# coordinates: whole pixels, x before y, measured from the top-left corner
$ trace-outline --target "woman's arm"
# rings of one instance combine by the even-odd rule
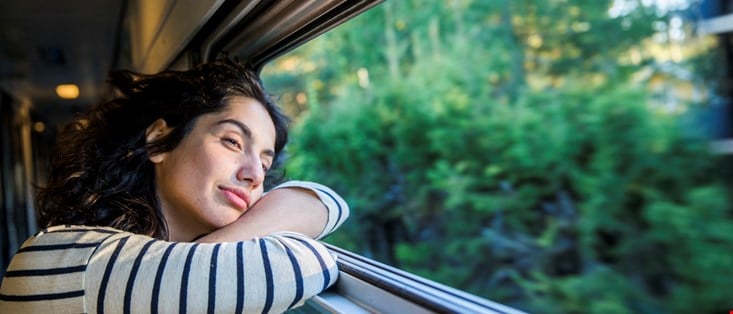
[[[95,304],[86,304],[89,312],[101,312],[101,308],[116,311],[126,308],[132,313],[152,312],[167,313],[185,312],[190,313],[281,313],[289,308],[299,306],[307,299],[321,292],[334,283],[338,275],[335,259],[322,244],[300,234],[282,232],[247,241],[218,243],[193,243],[160,241],[141,236],[130,236],[122,234],[108,240],[96,251],[87,268],[86,290],[88,300]]]
[[[268,235],[276,232],[287,231],[301,233],[315,239],[320,239],[329,234],[345,221],[349,214],[349,207],[341,197],[328,187],[313,182],[299,181],[289,181],[276,187],[266,194],[243,215],[233,223],[196,240],[203,243],[240,241]]]
[[[198,313],[242,313],[280,313],[296,306],[335,283],[338,274],[335,260],[323,244],[300,234],[283,232],[247,241],[219,243],[168,242],[105,227],[69,226],[58,226],[44,230],[26,241],[11,262],[0,286],[0,312],[56,312],[175,313],[179,312]]]

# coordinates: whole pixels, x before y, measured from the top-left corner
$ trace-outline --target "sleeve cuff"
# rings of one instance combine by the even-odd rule
[[[324,228],[316,239],[320,240],[338,228],[349,216],[349,208],[347,203],[338,194],[328,187],[318,183],[307,181],[287,181],[273,188],[274,189],[290,187],[294,187],[308,189],[315,193],[326,207],[328,212],[328,220]]]

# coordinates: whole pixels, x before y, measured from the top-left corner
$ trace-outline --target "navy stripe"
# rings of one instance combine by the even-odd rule
[[[163,255],[156,274],[154,285],[151,297],[151,313],[158,313],[158,303],[160,292],[160,288],[164,271],[166,267],[166,264],[170,254],[173,249],[178,243],[172,243],[166,250]]]
[[[342,208],[340,202],[330,193],[322,189],[318,188],[317,189],[317,190],[322,192],[329,196],[337,205],[338,210],[338,214],[336,222],[332,227],[329,233],[334,231],[338,225],[341,219],[342,213]]]
[[[179,313],[187,313],[187,300],[188,282],[191,265],[194,254],[197,247],[200,243],[195,243],[197,244],[192,245],[188,252],[183,271],[182,276],[182,280],[180,288]]]
[[[322,290],[324,290],[328,287],[330,280],[330,273],[326,264],[319,252],[309,243],[306,241],[298,238],[292,237],[291,238],[300,242],[305,245],[305,246],[311,250],[317,259],[321,267],[323,275],[324,275],[324,282]]]
[[[36,276],[40,276],[53,275],[74,273],[78,272],[82,272],[86,270],[86,265],[82,265],[76,266],[57,268],[47,269],[37,269],[21,270],[7,271],[4,276],[7,277],[13,277]]]
[[[154,239],[149,241],[143,246],[135,260],[133,264],[129,278],[127,282],[124,298],[123,313],[131,313],[131,303],[132,291],[134,284],[135,279],[141,263],[143,257],[148,249],[156,240]]]
[[[119,254],[126,242],[129,238],[129,236],[119,240],[115,249],[109,260],[104,273],[100,286],[97,302],[97,313],[104,313],[104,300],[106,293],[106,289],[109,282],[114,265]]]
[[[63,250],[70,249],[83,248],[87,248],[96,247],[101,242],[96,242],[92,243],[71,243],[67,244],[47,245],[37,245],[25,247],[21,248],[17,253],[27,252],[42,251]]]
[[[303,277],[301,271],[300,266],[297,259],[290,248],[285,247],[286,251],[291,262],[293,267],[294,277],[296,284],[296,293],[293,302],[289,306],[290,309],[292,307],[299,302],[303,295],[303,289],[304,291],[303,282]]]
[[[47,294],[25,295],[8,295],[0,294],[0,301],[21,302],[46,301],[64,299],[77,297],[84,296],[84,290],[80,290],[76,291],[72,291],[59,293]]]
[[[243,304],[245,295],[244,286],[244,267],[243,246],[243,242],[238,242],[237,247],[237,297],[235,313],[243,313]]]
[[[208,299],[208,313],[215,313],[215,305],[216,283],[216,279],[218,252],[221,244],[215,244],[213,251],[210,266],[209,282]]]
[[[264,267],[266,280],[266,295],[265,304],[262,313],[268,313],[272,305],[274,295],[273,276],[265,241],[261,239],[259,239],[260,248],[261,250]]]

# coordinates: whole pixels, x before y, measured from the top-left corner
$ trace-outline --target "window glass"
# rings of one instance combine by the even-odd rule
[[[263,71],[265,83],[294,120],[286,173],[291,177],[319,181],[339,191],[352,206],[352,218],[326,242],[512,307],[539,313],[659,313],[724,312],[730,310],[733,236],[730,141],[733,136],[730,99],[731,57],[730,30],[713,30],[707,21],[726,12],[722,1],[581,1],[501,1],[388,1],[272,62]]]

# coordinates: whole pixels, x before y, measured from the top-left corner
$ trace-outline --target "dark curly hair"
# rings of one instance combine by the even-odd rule
[[[143,234],[162,239],[168,239],[168,230],[157,199],[154,169],[148,158],[155,153],[172,151],[192,129],[197,118],[205,114],[223,111],[231,97],[242,96],[254,98],[264,105],[275,125],[276,135],[275,152],[277,165],[282,163],[282,151],[287,141],[287,129],[288,119],[275,104],[272,96],[265,90],[259,77],[251,67],[229,60],[219,60],[184,71],[165,71],[157,74],[147,75],[124,70],[111,72],[107,81],[119,92],[115,98],[92,107],[90,111],[65,127],[59,136],[50,164],[48,184],[37,191],[36,200],[39,210],[39,224],[43,227],[65,224],[100,226],[108,226],[139,234]],[[153,143],[146,143],[145,133],[147,128],[160,117],[173,129],[169,135]],[[271,186],[274,179],[270,170],[265,185]]]

